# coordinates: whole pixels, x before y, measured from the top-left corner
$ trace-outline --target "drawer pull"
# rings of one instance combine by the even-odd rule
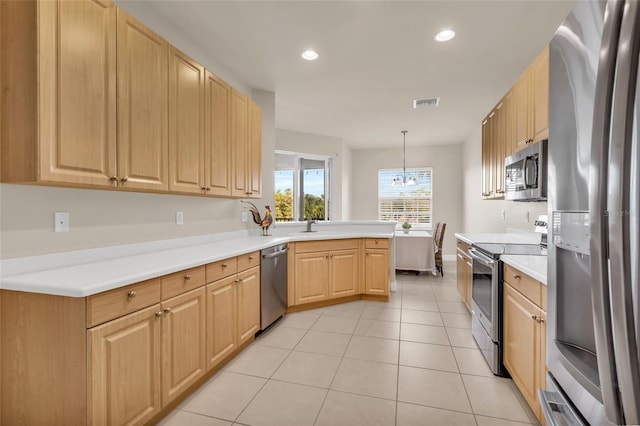
[[[539,318],[537,315],[533,314],[531,315],[531,319],[532,319],[538,322]]]
[[[156,318],[157,317],[161,317],[163,314],[163,312],[161,311],[159,311],[155,313]]]
[[[516,279],[521,279],[521,276],[518,274],[513,274],[513,278]]]
[[[123,183],[128,181],[128,176],[125,176],[120,179]]]
[[[244,280],[239,278],[234,281],[238,283],[239,282],[244,282],[242,281]]]
[[[166,313],[167,313],[171,312],[171,308],[169,307],[167,307],[162,310]]]
[[[249,261],[250,260],[253,260],[255,258],[252,256],[248,256]]]
[[[225,263],[224,262],[221,266],[223,267],[221,268],[225,268],[229,266]]]
[[[536,320],[537,323],[543,323],[546,321],[543,318],[539,317]]]
[[[130,290],[132,291],[128,292],[128,297],[130,298],[134,298],[137,294],[135,290]]]
[[[190,280],[191,278],[191,276],[189,275],[185,275],[184,278],[186,281]]]

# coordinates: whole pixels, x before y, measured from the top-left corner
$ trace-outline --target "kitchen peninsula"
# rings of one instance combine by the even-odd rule
[[[2,423],[92,424],[146,422],[164,415],[248,345],[260,327],[260,249],[282,243],[305,244],[323,243],[335,247],[356,242],[355,260],[358,287],[347,295],[350,301],[367,292],[364,281],[364,258],[368,252],[368,243],[388,245],[395,224],[372,222],[352,222],[318,227],[318,232],[302,233],[293,225],[276,229],[272,237],[261,237],[256,232],[243,231],[31,257],[2,260],[1,302],[2,310],[2,383],[14,383],[13,387],[2,391]],[[376,296],[388,297],[388,281]],[[327,299],[326,303],[339,303],[341,298]],[[391,268],[387,257],[386,272]]]

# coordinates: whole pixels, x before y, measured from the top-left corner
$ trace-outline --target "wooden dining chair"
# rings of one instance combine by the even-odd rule
[[[437,222],[434,235],[434,250],[436,271],[441,273],[441,276],[444,276],[443,271],[442,246],[443,244],[443,239],[446,227],[446,223],[441,222]]]

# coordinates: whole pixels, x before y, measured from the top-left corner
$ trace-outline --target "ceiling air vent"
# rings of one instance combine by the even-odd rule
[[[440,99],[438,96],[437,98],[421,99],[417,99],[413,101],[413,108],[416,109],[431,107],[435,107],[439,105]]]

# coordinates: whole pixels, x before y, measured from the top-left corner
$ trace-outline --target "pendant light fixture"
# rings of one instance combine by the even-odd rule
[[[407,130],[400,131],[403,135],[403,171],[402,175],[396,175],[392,182],[392,186],[409,186],[416,185],[417,181],[415,177],[411,175],[407,178],[406,171],[406,136]]]

